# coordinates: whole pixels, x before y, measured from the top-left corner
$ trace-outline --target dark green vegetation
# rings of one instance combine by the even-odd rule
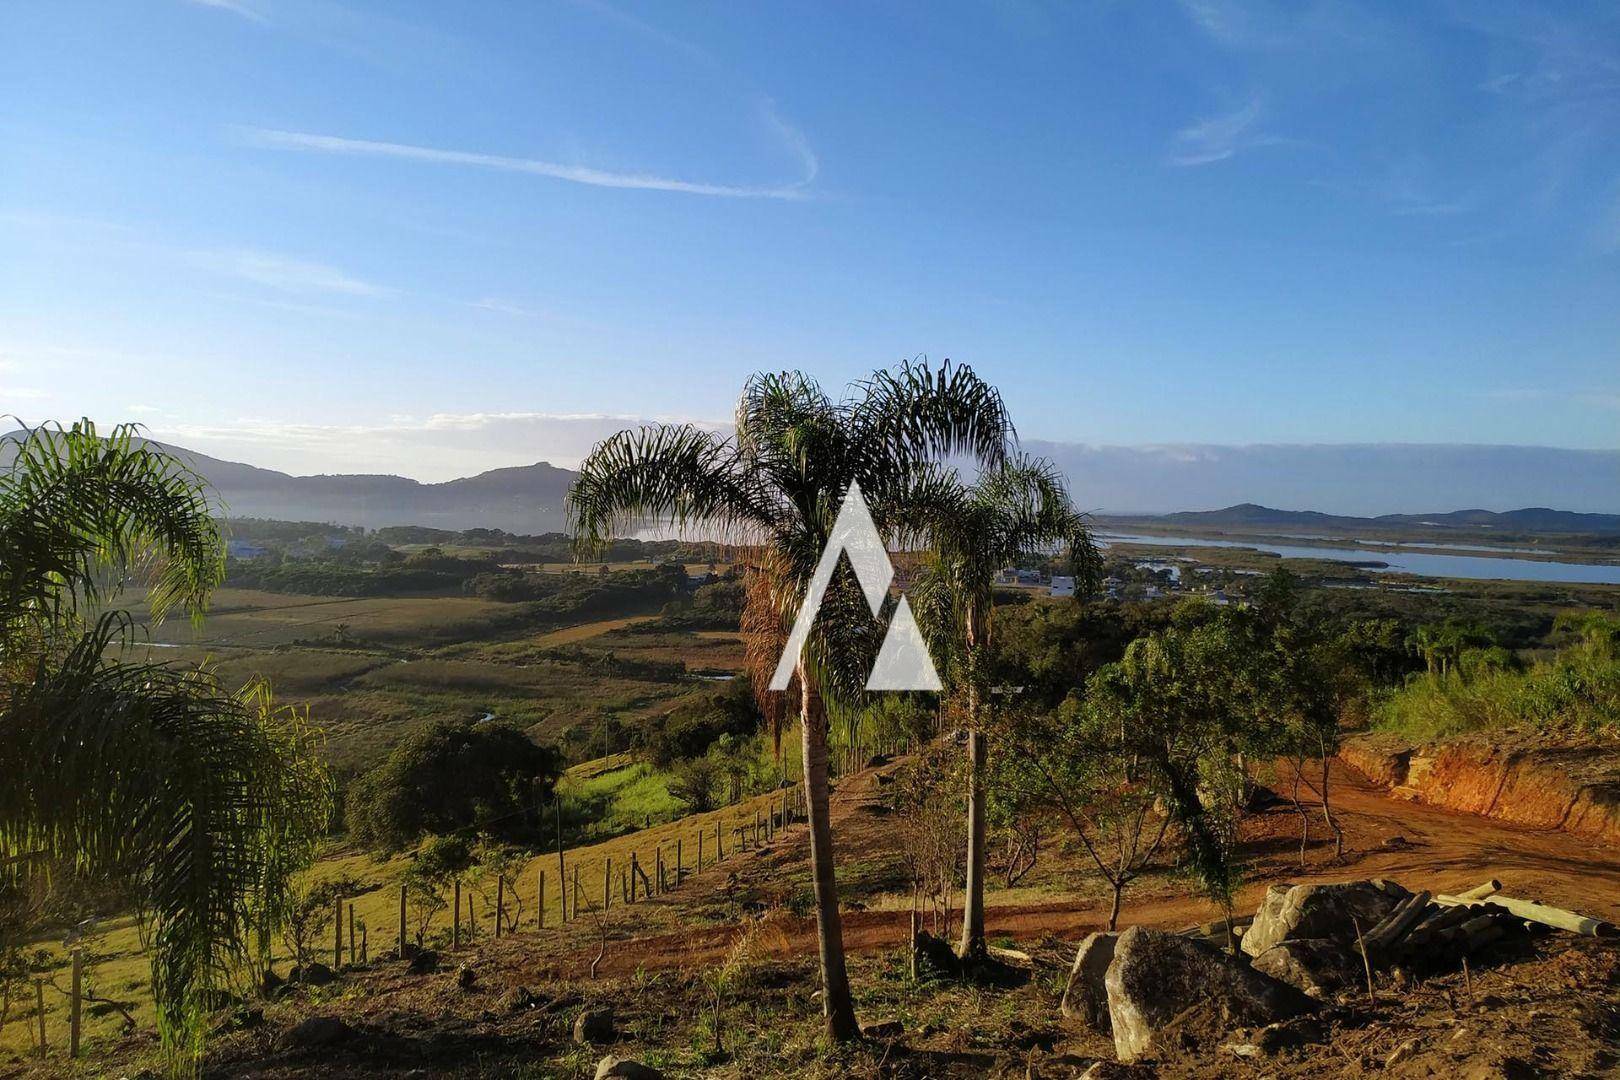
[[[388,853],[404,849],[426,835],[476,831],[501,840],[540,844],[544,823],[541,808],[551,797],[563,763],[555,750],[537,745],[520,731],[502,724],[440,721],[407,737],[380,765],[363,775],[349,790],[344,811],[352,837]]]
[[[1620,738],[1620,617],[1589,615],[1559,622],[1556,650],[1529,657],[1502,647],[1482,628],[1465,624],[1441,625],[1413,640],[1429,662],[1424,672],[1378,698],[1374,712],[1377,725],[1419,741],[1479,731],[1494,732],[1500,737],[1516,732],[1559,738]]]
[[[269,938],[291,908],[290,875],[310,863],[329,811],[325,775],[300,714],[275,707],[262,684],[235,692],[205,672],[143,663],[130,656],[135,622],[121,611],[89,616],[117,599],[107,583],[149,571],[148,602],[154,619],[177,607],[200,614],[222,571],[220,541],[198,478],[178,462],[137,442],[126,427],[102,437],[87,420],[68,429],[40,428],[23,440],[0,482],[0,776],[0,886],[10,918],[28,925],[58,882],[113,884],[139,913],[150,939],[151,984],[166,1045],[186,1059],[200,1052],[204,1003],[243,963],[264,960]],[[24,935],[7,926],[0,939],[16,945]]]

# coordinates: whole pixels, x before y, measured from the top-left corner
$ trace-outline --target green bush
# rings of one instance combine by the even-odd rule
[[[539,804],[549,797],[562,770],[561,756],[553,748],[536,745],[522,732],[504,725],[465,721],[437,723],[403,740],[382,764],[360,778],[347,795],[347,824],[356,838],[390,851],[408,847],[424,834],[475,830],[518,843],[536,836],[540,827]]]

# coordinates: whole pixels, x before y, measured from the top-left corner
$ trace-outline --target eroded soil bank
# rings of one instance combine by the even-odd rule
[[[1339,757],[1374,783],[1388,788],[1392,796],[1533,827],[1556,829],[1620,846],[1620,747],[1610,745],[1501,747],[1466,739],[1413,746],[1386,735],[1360,735],[1345,741]]]

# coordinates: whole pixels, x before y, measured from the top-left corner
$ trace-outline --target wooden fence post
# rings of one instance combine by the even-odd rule
[[[504,877],[498,875],[495,936],[498,940],[502,936],[504,919]]]
[[[556,805],[556,841],[559,876],[558,880],[562,922],[567,923],[567,878],[563,846],[561,797],[555,797]]]
[[[475,940],[477,935],[475,905],[475,897],[473,892],[469,890],[466,897],[467,903],[468,929],[468,937],[469,943]]]
[[[47,1053],[45,1011],[44,1002],[44,991],[45,979],[36,977],[36,1008],[38,1024],[39,1044],[39,1056],[42,1060],[46,1058]]]
[[[573,904],[574,918],[578,918],[581,896],[581,890],[579,878],[579,866],[576,860],[573,870]]]
[[[72,957],[70,1019],[70,1036],[69,1057],[77,1060],[80,1052],[82,997],[83,948],[75,948]]]
[[[399,959],[405,959],[407,940],[407,889],[406,885],[401,885],[399,892],[398,927],[398,949]]]
[[[636,896],[636,876],[639,869],[639,864],[637,855],[633,850],[631,856],[629,901],[634,904]]]
[[[334,898],[334,962],[333,967],[334,971],[342,966],[343,922],[343,902],[341,898]]]
[[[355,963],[357,958],[356,949],[355,909],[352,901],[347,904],[348,912],[348,933],[349,959],[351,964]]]
[[[545,872],[542,868],[537,871],[537,896],[538,918],[538,928],[543,930],[545,926]]]
[[[623,903],[627,904],[631,902],[631,882],[632,880],[625,869],[621,866],[619,874],[621,899]]]
[[[461,917],[462,913],[461,900],[461,884],[458,878],[454,883],[453,902],[453,937],[452,942],[453,948],[459,948],[461,943]]]

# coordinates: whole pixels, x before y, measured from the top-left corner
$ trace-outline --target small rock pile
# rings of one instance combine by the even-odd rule
[[[1412,892],[1387,879],[1328,884],[1272,886],[1254,917],[1201,925],[1176,934],[1137,927],[1118,933],[1095,933],[1085,939],[1077,951],[1062,1002],[1063,1014],[1113,1036],[1117,1058],[1126,1063],[1193,1046],[1238,1028],[1253,1030],[1248,1039],[1225,1046],[1237,1056],[1257,1056],[1326,1039],[1326,1026],[1310,1016],[1337,995],[1358,993],[1379,969],[1398,968],[1397,977],[1412,970],[1456,965],[1471,954],[1511,937],[1555,929],[1600,936],[1620,933],[1614,926],[1556,908],[1497,895],[1498,881],[1455,895]]]

